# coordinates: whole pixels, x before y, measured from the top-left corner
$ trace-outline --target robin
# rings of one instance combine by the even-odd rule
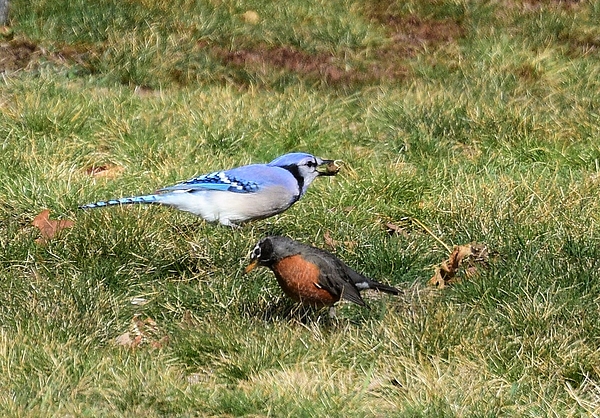
[[[399,294],[399,290],[393,287],[372,280],[353,270],[333,254],[315,247],[306,245],[282,236],[272,236],[261,239],[250,254],[250,263],[244,271],[248,273],[257,266],[264,266],[270,268],[274,273],[280,286],[286,295],[304,305],[315,307],[331,306],[330,315],[335,316],[333,305],[341,299],[347,300],[362,306],[366,305],[359,292],[366,289],[374,289],[395,295]]]

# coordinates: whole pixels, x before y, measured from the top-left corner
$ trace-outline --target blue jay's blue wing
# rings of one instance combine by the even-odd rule
[[[175,185],[163,188],[158,192],[163,193],[176,191],[187,192],[192,192],[206,190],[210,190],[225,191],[237,193],[250,193],[257,192],[260,188],[259,180],[250,180],[244,179],[243,175],[247,170],[241,170],[242,167],[226,171],[219,171],[193,178]],[[255,171],[260,171],[261,165],[254,165],[251,174],[255,175]]]

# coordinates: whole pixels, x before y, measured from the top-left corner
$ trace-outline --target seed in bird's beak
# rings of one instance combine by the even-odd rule
[[[330,176],[338,173],[340,169],[340,166],[333,160],[323,160],[322,164],[321,164],[317,167],[317,171],[322,175]]]

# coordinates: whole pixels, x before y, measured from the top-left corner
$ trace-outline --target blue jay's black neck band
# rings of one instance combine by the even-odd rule
[[[296,198],[297,201],[301,196],[304,184],[304,179],[300,173],[299,169],[297,165],[287,165],[285,166],[281,166],[281,168],[288,170],[294,177],[296,180],[298,184],[298,188],[299,192]]]

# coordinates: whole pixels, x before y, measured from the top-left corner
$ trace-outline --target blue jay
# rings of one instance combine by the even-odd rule
[[[162,189],[153,194],[97,202],[80,206],[81,209],[87,209],[117,205],[134,204],[157,204],[175,207],[180,210],[190,212],[210,222],[218,222],[224,225],[233,226],[248,221],[266,218],[282,212],[287,209],[304,195],[312,181],[319,176],[333,176],[340,170],[333,160],[324,160],[306,153],[290,153],[281,156],[266,164],[253,164],[207,174]]]

